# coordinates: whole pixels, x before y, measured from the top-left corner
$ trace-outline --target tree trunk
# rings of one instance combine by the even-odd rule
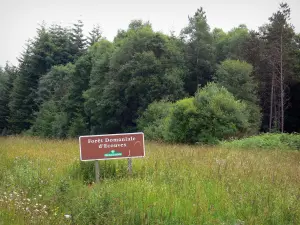
[[[281,131],[283,134],[284,130],[284,88],[283,81],[284,83],[283,70],[283,46],[282,33],[281,31],[281,35],[280,50],[280,89],[281,105]]]
[[[272,129],[273,115],[273,109],[274,93],[274,72],[273,70],[272,77],[271,92],[270,103],[270,107],[269,122],[269,131],[270,133]]]

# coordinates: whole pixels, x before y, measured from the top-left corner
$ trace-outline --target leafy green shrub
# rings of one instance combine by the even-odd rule
[[[163,140],[165,135],[166,131],[165,121],[170,112],[171,106],[172,108],[172,103],[164,101],[159,101],[161,102],[154,101],[156,102],[151,103],[141,116],[137,121],[137,125],[138,129],[143,131],[145,134],[146,138],[153,140]]]
[[[297,150],[300,150],[300,135],[298,134],[282,134],[280,137],[281,142],[287,145],[289,148]]]
[[[86,135],[89,134],[89,131],[88,131],[86,122],[85,122],[83,117],[80,115],[79,115],[73,119],[70,124],[68,131],[68,136],[70,137],[74,137],[82,135]]]
[[[209,83],[208,85],[196,93],[195,98],[184,99],[177,102],[175,104],[171,111],[169,118],[167,119],[168,123],[168,127],[167,140],[174,142],[183,142],[192,143],[199,142],[209,144],[217,143],[220,140],[227,139],[232,137],[243,136],[249,129],[249,114],[246,109],[246,105],[242,102],[235,100],[232,94],[228,92],[225,88],[221,87],[213,83]]]
[[[173,142],[193,143],[197,142],[199,137],[198,135],[201,121],[199,121],[200,116],[198,111],[194,104],[194,98],[186,98],[176,102],[173,107],[171,111],[170,115],[167,119],[167,129],[166,140]]]
[[[36,121],[28,132],[28,134],[44,137],[51,138],[65,138],[68,130],[68,124],[69,122],[67,113],[63,112],[60,112],[57,105],[53,100],[50,100],[42,104],[41,108],[37,115]],[[72,131],[75,129],[73,124],[73,127],[71,127]]]
[[[299,150],[300,148],[300,135],[294,134],[287,134],[265,133],[267,134],[263,134],[246,138],[238,140],[229,141],[225,141],[221,143],[221,147],[222,146],[229,148],[251,149],[270,149],[287,150],[285,149]]]
[[[63,112],[57,112],[56,116],[55,114],[55,119],[52,124],[52,137],[59,138],[65,138],[67,133],[68,127],[68,117],[67,113]]]
[[[55,103],[55,102],[50,100],[42,104],[39,112],[38,112],[36,120],[34,124],[31,128],[29,132],[29,133],[34,135],[38,135],[42,137],[52,137],[53,135],[52,124],[55,120],[55,116],[57,111],[57,107]]]

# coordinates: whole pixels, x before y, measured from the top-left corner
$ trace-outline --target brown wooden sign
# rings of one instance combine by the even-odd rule
[[[125,133],[121,134],[113,134],[101,135],[81,136],[79,137],[80,151],[80,160],[82,161],[101,160],[105,160],[125,158],[132,158],[143,157],[145,156],[144,137],[144,133]]]

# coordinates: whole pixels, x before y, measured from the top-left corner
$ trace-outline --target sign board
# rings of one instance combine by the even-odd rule
[[[144,157],[145,155],[144,138],[144,134],[140,132],[141,133],[129,133],[115,134],[99,135],[81,136],[79,137],[80,151],[80,161],[105,160],[125,158],[133,158]]]

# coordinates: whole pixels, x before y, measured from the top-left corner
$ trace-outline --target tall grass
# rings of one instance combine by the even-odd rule
[[[0,138],[0,200],[0,221],[14,221],[14,224],[300,224],[300,152],[294,151],[280,151],[276,150],[262,151],[255,149],[246,151],[221,147],[205,147],[182,145],[172,145],[150,142],[146,142],[146,158],[133,160],[133,173],[131,177],[126,173],[127,160],[100,161],[101,183],[91,185],[94,175],[94,162],[79,162],[78,140],[52,141],[35,138],[21,137]],[[30,203],[24,203],[25,199],[30,199]],[[63,216],[70,215],[70,219]]]

